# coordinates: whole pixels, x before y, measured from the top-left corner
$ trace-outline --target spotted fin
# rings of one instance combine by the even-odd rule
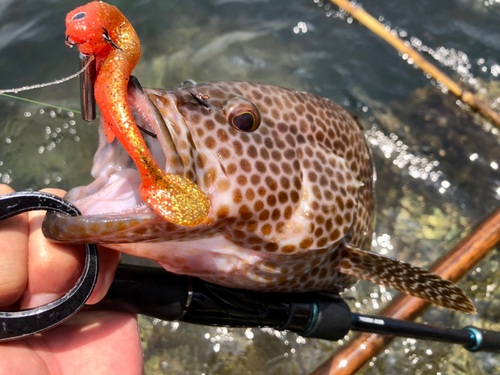
[[[477,314],[476,310],[471,300],[460,288],[450,281],[416,266],[374,253],[357,248],[347,244],[340,269],[340,272],[381,285],[393,288],[406,294],[423,299],[436,305],[465,313]]]

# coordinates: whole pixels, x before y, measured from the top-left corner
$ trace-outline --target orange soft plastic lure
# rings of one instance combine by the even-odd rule
[[[153,159],[134,121],[127,99],[127,86],[131,72],[138,62],[141,54],[139,40],[132,26],[121,12],[114,6],[101,2],[95,1],[69,12],[66,18],[66,43],[71,46],[77,45],[80,52],[86,55],[94,55],[96,59],[97,75],[95,86],[95,98],[104,119],[104,128],[108,141],[112,141],[115,135],[135,162],[141,175],[140,193],[144,200],[160,215],[170,222],[186,226],[194,226],[203,222],[207,217],[210,206],[209,199],[201,189],[191,181],[181,176],[164,173]]]

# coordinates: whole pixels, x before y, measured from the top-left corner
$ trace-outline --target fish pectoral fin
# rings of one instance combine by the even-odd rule
[[[210,208],[210,201],[206,194],[194,183],[185,177],[169,174],[160,174],[154,182],[148,179],[141,184],[140,193],[145,202],[166,220],[175,224],[186,226],[195,226],[200,224],[207,218]]]
[[[406,294],[423,299],[436,305],[465,313],[477,314],[476,310],[470,298],[457,286],[452,282],[416,266],[391,258],[357,248],[350,245],[345,245],[345,255],[341,263],[340,272],[347,274],[385,286],[390,287]]]

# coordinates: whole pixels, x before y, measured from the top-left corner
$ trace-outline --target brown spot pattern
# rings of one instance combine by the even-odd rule
[[[227,285],[257,290],[293,292],[323,289],[336,293],[353,282],[353,277],[340,272],[342,256],[339,246],[344,239],[355,246],[367,249],[370,245],[373,204],[372,162],[363,135],[349,114],[332,101],[309,94],[271,86],[242,82],[215,82],[203,85],[169,91],[146,90],[161,113],[172,121],[175,108],[184,116],[185,124],[176,123],[173,139],[178,157],[167,157],[167,169],[190,177],[210,196],[211,210],[206,223],[194,228],[178,228],[168,223],[159,230],[170,235],[169,239],[185,241],[220,237],[227,238],[233,248],[231,253],[218,255],[238,268],[233,271],[221,271],[198,275],[206,280]],[[227,123],[225,102],[236,98],[250,102],[260,111],[262,121],[259,128],[253,133],[238,132]],[[210,112],[193,101],[190,92],[206,94],[211,108]]]

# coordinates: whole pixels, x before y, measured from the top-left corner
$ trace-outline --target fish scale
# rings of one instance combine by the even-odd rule
[[[170,93],[160,90],[146,90],[147,94],[164,118],[173,118],[177,111],[190,122],[188,126],[196,151],[197,182],[204,192],[213,191],[208,219],[216,222],[230,218],[236,220],[230,227],[234,230],[225,237],[240,246],[254,250],[288,254],[335,245],[347,234],[354,223],[359,229],[353,232],[353,243],[361,247],[371,237],[372,192],[365,194],[365,190],[372,190],[372,164],[364,138],[353,119],[333,102],[304,93],[262,85],[235,82],[231,83],[216,83],[176,91],[173,97],[163,101]],[[224,103],[236,96],[244,97],[256,105],[262,113],[262,125],[256,134],[243,134],[228,126],[226,118],[215,110],[209,111],[194,103],[190,96],[191,91],[207,95],[213,108],[222,108]],[[187,158],[194,157],[194,153],[185,152],[192,148],[181,138],[176,141],[177,150]],[[338,146],[336,154],[330,151],[335,144],[342,145],[344,140],[351,140],[352,147]],[[342,124],[337,132],[328,132],[328,127],[333,128],[336,122]],[[305,107],[316,108],[314,118]],[[284,113],[277,111],[280,105],[275,103],[280,103]],[[367,214],[356,215],[356,209]],[[318,123],[310,129],[308,123]],[[299,103],[294,110],[293,103]],[[325,140],[321,144],[316,139]],[[293,111],[286,111],[289,106]],[[273,103],[272,107],[265,103]]]
[[[164,118],[171,119],[177,111],[190,122],[189,131],[197,135],[194,139],[197,155],[197,169],[201,171],[199,185],[203,191],[217,192],[210,195],[212,208],[207,219],[217,225],[225,222],[225,239],[239,248],[240,253],[250,250],[274,254],[267,257],[262,257],[250,267],[238,267],[247,277],[246,287],[276,291],[341,290],[349,278],[339,273],[340,261],[339,244],[353,228],[348,240],[357,246],[370,244],[373,203],[372,163],[364,138],[353,118],[332,101],[297,91],[243,82],[216,82],[210,84],[178,90],[174,94],[161,90],[146,90],[147,94]],[[242,97],[256,105],[262,115],[262,124],[257,134],[242,134],[227,125],[226,117],[195,104],[191,97],[191,91],[207,96],[212,107],[217,108],[235,97]],[[161,262],[165,268],[176,271],[176,266]],[[180,151],[187,145],[178,143]],[[220,282],[215,274],[211,281]],[[336,144],[338,152],[330,152]],[[352,147],[344,147],[346,140]]]
[[[215,82],[175,90],[141,89],[129,84],[128,97],[136,120],[162,136],[157,139],[145,138],[153,155],[163,152],[165,156],[163,169],[165,173],[178,174],[196,183],[210,200],[210,210],[204,222],[192,228],[166,222],[138,198],[125,210],[119,193],[133,195],[136,187],[122,175],[133,175],[133,170],[122,167],[124,150],[118,141],[108,143],[102,130],[92,173],[96,180],[94,185],[72,189],[66,197],[84,212],[82,217],[70,218],[54,213],[49,214],[44,224],[44,233],[51,239],[66,243],[105,243],[120,251],[155,260],[169,271],[195,276],[221,285],[260,291],[300,292],[319,291],[335,294],[352,285],[357,278],[367,279],[425,299],[439,305],[465,312],[475,312],[473,304],[463,292],[452,283],[417,267],[370,252],[373,205],[373,166],[368,146],[358,125],[346,111],[330,100],[298,91],[249,82]],[[249,106],[259,113],[260,127],[247,133],[236,130],[227,121],[234,108]],[[122,182],[127,189],[115,187]]]

